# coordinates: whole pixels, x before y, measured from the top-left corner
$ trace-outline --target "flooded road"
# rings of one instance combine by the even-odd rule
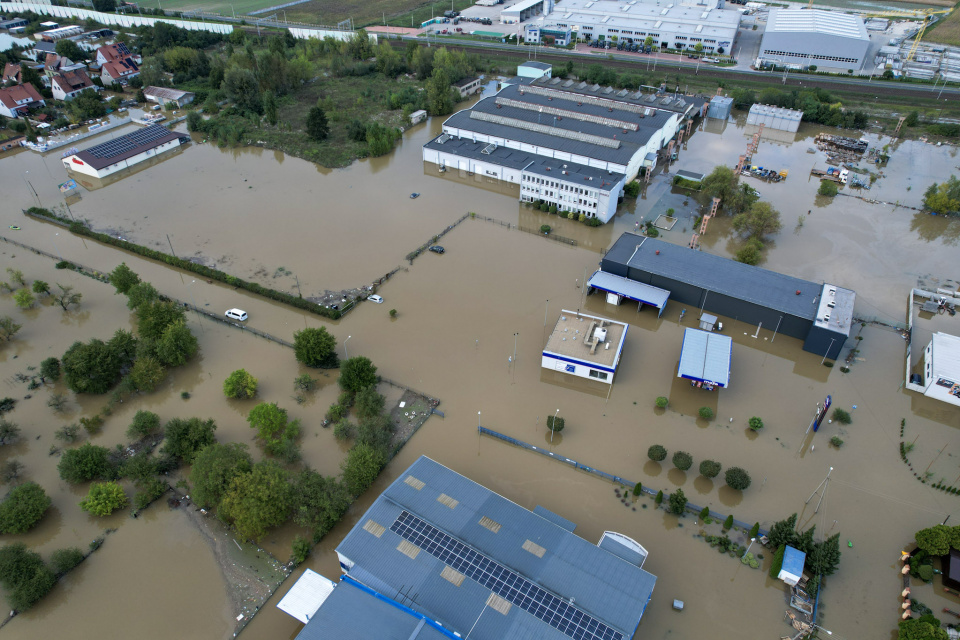
[[[700,528],[690,515],[679,522],[643,499],[635,512],[618,502],[611,484],[476,434],[477,411],[483,425],[538,446],[549,446],[543,420],[558,409],[568,425],[553,451],[668,493],[681,485],[691,502],[765,526],[797,510],[803,526],[841,535],[843,557],[839,573],[825,581],[822,624],[840,637],[891,638],[897,621],[898,553],[917,529],[960,515],[959,499],[918,483],[898,458],[900,419],[920,437],[911,462],[923,469],[946,442],[954,455],[960,414],[901,390],[905,342],[896,332],[868,326],[850,374],[823,366],[795,340],[724,318],[725,332],[735,340],[730,388],[711,394],[675,378],[683,328],[677,303],[669,303],[662,317],[583,295],[576,282],[595,269],[602,249],[639,221],[675,207],[680,220],[665,239],[686,245],[698,205],[657,176],[643,198],[625,201],[614,223],[598,230],[523,208],[513,187],[444,174],[420,161],[419,146],[440,128],[437,120],[411,130],[395,154],[331,172],[265,151],[224,151],[194,144],[175,158],[84,196],[72,213],[156,247],[169,232],[177,254],[215,257],[227,272],[293,286],[289,276],[271,277],[279,265],[298,275],[304,291],[361,285],[400,263],[408,251],[470,210],[526,228],[545,223],[579,243],[576,248],[479,220],[467,220],[444,238],[445,255],[423,255],[381,289],[385,304],[362,304],[339,322],[328,322],[94,243],[4,208],[4,225],[20,224],[16,239],[105,271],[124,261],[164,293],[218,311],[237,305],[250,313],[249,325],[286,339],[302,326],[327,326],[354,355],[370,356],[383,375],[439,398],[446,418],[432,417],[304,565],[335,579],[339,572],[333,548],[375,496],[419,455],[426,454],[530,509],[538,503],[579,524],[576,533],[593,542],[608,528],[634,537],[651,552],[646,566],[659,580],[637,637],[736,637],[777,638],[783,633],[783,586],[694,539]],[[784,230],[769,244],[765,267],[856,289],[858,314],[903,322],[908,290],[923,273],[956,278],[956,237],[945,220],[842,196],[821,204],[808,169],[826,164],[821,154],[806,154],[818,129],[805,127],[795,144],[762,140],[754,163],[790,169],[786,183],[753,185],[783,213]],[[42,552],[87,542],[107,525],[121,529],[79,571],[121,572],[132,557],[112,553],[122,535],[158,552],[135,559],[184,615],[139,630],[138,637],[218,637],[232,630],[216,567],[183,535],[183,553],[196,567],[170,571],[180,550],[156,542],[182,525],[160,504],[151,522],[119,516],[93,522],[75,506],[83,491],[60,483],[48,451],[55,428],[97,409],[106,398],[84,399],[60,422],[40,398],[21,402],[10,418],[43,437],[0,449],[0,461],[17,455],[53,498],[56,512],[24,540]],[[304,460],[324,473],[335,473],[345,451],[319,423],[337,393],[334,373],[304,406],[293,402],[292,379],[302,371],[287,348],[193,316],[188,318],[201,343],[201,357],[170,377],[159,392],[124,403],[95,441],[108,447],[119,441],[135,409],[148,408],[162,416],[214,416],[220,441],[252,442],[245,416],[251,405],[223,399],[221,381],[232,370],[244,366],[261,381],[260,399],[277,402],[304,422]],[[0,377],[15,398],[26,392],[11,377],[49,355],[60,355],[73,340],[108,336],[133,320],[110,286],[52,268],[52,262],[2,243],[3,261],[49,282],[74,283],[85,296],[80,311],[65,315],[57,307],[19,312],[8,293],[0,294],[0,311],[25,324],[17,339],[0,350]],[[539,352],[561,309],[577,309],[633,324],[610,396],[541,374]],[[953,150],[905,141],[868,197],[917,206],[928,181],[945,179],[954,165]],[[697,132],[673,167],[708,173],[716,162],[735,164],[749,133],[732,121],[719,133]],[[706,457],[747,469],[754,483],[744,494],[645,458],[651,444],[692,453],[695,468]],[[85,599],[59,586],[37,610],[46,614],[13,621],[36,635],[63,635],[76,615],[92,630],[105,623],[82,608]],[[301,625],[273,607],[285,586],[243,633],[250,638],[292,637]],[[812,438],[804,435],[815,404],[827,394],[854,415],[851,426],[827,424]],[[712,221],[703,250],[728,256],[737,249],[726,217]],[[284,560],[297,529],[289,525],[266,537],[265,547]],[[0,185],[25,207],[31,195],[15,171],[3,171]],[[830,489],[818,515],[803,504],[833,465]],[[130,586],[105,577],[96,582],[99,597],[126,599]],[[20,154],[0,165],[44,172],[40,156]],[[943,454],[932,467],[938,475],[957,470],[957,458]],[[702,405],[716,411],[711,422],[693,417]],[[757,435],[746,426],[755,414],[767,427]],[[664,413],[652,407],[660,394],[672,402]],[[202,612],[212,632],[187,622]],[[35,184],[45,207],[57,196]],[[673,597],[688,603],[683,614],[670,609]],[[846,441],[839,451],[827,444],[834,434]],[[911,162],[927,162],[922,172],[907,169]],[[47,157],[55,187],[57,162]],[[518,360],[510,364],[516,332]]]

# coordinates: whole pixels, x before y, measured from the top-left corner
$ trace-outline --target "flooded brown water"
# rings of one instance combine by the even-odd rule
[[[681,219],[666,239],[686,244],[697,205],[657,177],[644,198],[625,202],[614,224],[596,230],[520,207],[512,187],[437,172],[420,161],[419,146],[439,129],[437,120],[410,130],[396,153],[332,172],[264,150],[223,151],[204,144],[102,189],[84,194],[72,213],[143,243],[163,247],[168,232],[178,255],[203,254],[229,272],[293,287],[290,276],[271,278],[280,265],[298,275],[304,292],[361,285],[403,262],[405,254],[469,210],[528,228],[546,222],[581,245],[574,248],[479,220],[468,220],[442,240],[447,254],[423,256],[383,287],[384,305],[362,304],[338,323],[327,322],[99,245],[19,215],[12,205],[28,206],[31,194],[18,172],[50,173],[49,184],[33,182],[45,207],[54,204],[61,171],[55,158],[21,154],[1,162],[3,193],[12,194],[3,220],[23,226],[15,238],[105,271],[122,260],[168,294],[219,311],[236,305],[250,312],[250,325],[288,339],[297,328],[326,324],[353,355],[368,355],[385,375],[441,399],[446,418],[432,417],[305,565],[335,579],[339,572],[333,548],[374,497],[420,454],[428,455],[529,508],[540,504],[579,524],[577,534],[594,541],[608,528],[633,536],[651,552],[646,567],[660,579],[638,637],[778,637],[784,633],[782,585],[697,541],[694,518],[677,519],[651,507],[634,512],[617,501],[610,484],[476,434],[477,411],[484,425],[532,443],[549,447],[542,421],[559,408],[568,426],[554,451],[669,493],[681,485],[691,502],[766,525],[797,510],[804,525],[847,539],[840,571],[825,584],[822,624],[840,637],[892,638],[897,618],[898,555],[915,530],[960,514],[958,499],[919,484],[898,457],[900,418],[919,439],[910,460],[922,469],[946,442],[948,448],[932,468],[940,475],[957,469],[959,413],[901,390],[905,342],[896,332],[868,326],[850,375],[825,367],[797,341],[727,319],[723,323],[735,342],[730,388],[713,394],[695,389],[674,377],[682,333],[678,305],[670,303],[662,317],[582,296],[575,283],[596,268],[600,251],[640,220],[674,207]],[[786,183],[753,185],[783,212],[784,229],[772,242],[764,266],[814,280],[826,280],[857,290],[859,314],[904,322],[908,289],[925,273],[956,278],[956,238],[950,221],[845,197],[819,203],[807,172],[825,159],[805,152],[819,128],[805,127],[794,145],[762,141],[754,163],[790,169]],[[48,451],[54,429],[104,401],[86,398],[64,420],[55,420],[39,394],[10,415],[28,433],[43,437],[0,449],[0,460],[17,455],[52,496],[56,510],[24,540],[44,553],[69,545],[83,546],[105,526],[120,528],[80,571],[86,580],[97,566],[97,595],[156,613],[159,607],[131,602],[129,585],[106,577],[134,565],[168,607],[185,610],[162,625],[140,625],[137,637],[217,637],[233,630],[218,569],[186,532],[181,547],[158,543],[184,525],[162,505],[149,522],[119,516],[94,522],[74,506],[84,491],[60,483]],[[338,392],[332,376],[305,406],[292,402],[292,380],[301,370],[288,349],[192,315],[190,321],[201,342],[201,358],[171,376],[159,392],[127,402],[94,441],[109,446],[120,440],[133,411],[146,407],[163,417],[196,415],[216,417],[220,441],[252,442],[245,415],[251,405],[222,399],[221,381],[234,368],[245,367],[261,380],[261,399],[278,402],[304,423],[304,459],[323,473],[335,473],[345,450],[318,423]],[[60,355],[73,340],[109,336],[117,327],[131,328],[131,316],[109,286],[53,268],[51,262],[0,243],[3,260],[49,282],[74,283],[84,295],[82,310],[65,315],[56,308],[18,312],[9,294],[0,294],[0,312],[22,318],[23,332],[0,352],[0,377],[15,398],[26,392],[11,377],[49,355]],[[631,322],[622,363],[609,395],[541,375],[539,355],[547,330],[563,307]],[[905,141],[868,197],[918,206],[927,182],[949,176],[955,150]],[[70,634],[76,616],[91,630],[113,630],[76,591],[58,587],[34,614],[10,624],[38,635]],[[700,477],[646,461],[646,449],[653,443],[691,452],[696,464],[708,457],[749,470],[755,483],[743,495]],[[697,132],[674,166],[707,173],[717,161],[733,164],[747,141],[747,131],[732,122],[721,133]],[[273,607],[285,586],[243,633],[250,638],[293,637],[300,625]],[[815,437],[804,436],[814,405],[829,392],[839,408],[854,409],[852,426],[826,424]],[[738,248],[725,217],[712,221],[703,249],[728,256]],[[265,547],[284,560],[296,530],[291,524],[266,537]],[[803,504],[832,467],[832,481],[820,514]],[[761,416],[767,427],[757,436],[746,428],[750,416]],[[700,406],[711,406],[718,416],[708,423],[693,417]],[[658,416],[652,400],[669,395],[671,407]],[[124,538],[144,555],[122,555]],[[669,608],[673,597],[688,603],[683,614]],[[840,451],[826,444],[834,434],[846,440]],[[511,366],[514,333],[518,333],[518,361]]]

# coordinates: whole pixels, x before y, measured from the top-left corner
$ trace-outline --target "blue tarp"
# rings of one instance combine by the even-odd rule
[[[678,377],[685,378],[696,381],[709,382],[725,388],[729,383],[731,358],[732,358],[732,339],[726,336],[691,328],[685,330],[678,373]]]

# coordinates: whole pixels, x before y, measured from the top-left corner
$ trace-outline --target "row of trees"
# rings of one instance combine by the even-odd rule
[[[724,165],[719,165],[702,181],[703,191],[707,196],[720,198],[722,210],[732,215],[732,225],[735,231],[745,238],[745,245],[736,253],[736,259],[747,264],[756,265],[761,261],[765,241],[769,235],[779,232],[782,227],[779,211],[769,203],[760,201],[758,193],[749,185],[741,184],[734,170]]]
[[[758,93],[750,89],[736,88],[729,92],[735,107],[739,109],[748,109],[752,105],[758,103],[803,111],[802,120],[832,126],[857,129],[863,129],[867,123],[867,113],[857,110],[848,110],[842,107],[838,100],[827,91],[820,88],[786,91],[774,88],[764,89]]]
[[[751,478],[745,470],[739,467],[729,467],[725,473],[725,481],[727,485],[736,490],[745,490],[751,485]],[[671,459],[674,466],[682,471],[687,471],[693,466],[693,456],[686,451],[676,451]],[[703,460],[699,466],[699,471],[702,476],[711,479],[719,475],[723,465],[713,460]],[[655,462],[661,462],[667,458],[667,449],[661,445],[655,444],[648,448],[647,454],[649,459]]]

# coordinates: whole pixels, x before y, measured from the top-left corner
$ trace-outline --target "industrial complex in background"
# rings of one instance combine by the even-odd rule
[[[338,584],[308,570],[276,606],[306,624],[297,640],[410,640],[536,638],[540,640],[628,640],[633,637],[652,595],[657,578],[642,568],[648,552],[637,542],[617,532],[605,532],[596,546],[574,534],[576,524],[537,505],[532,512],[428,458],[422,456],[385,489],[336,549],[343,574]]]

